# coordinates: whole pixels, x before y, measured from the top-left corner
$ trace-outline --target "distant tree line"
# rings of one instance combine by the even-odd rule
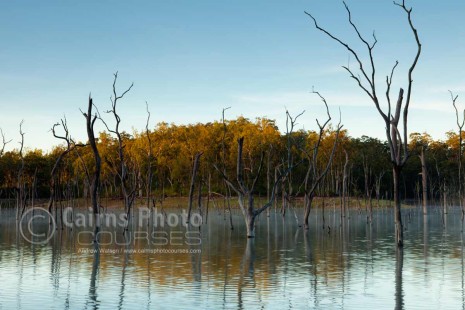
[[[258,168],[259,162],[263,160],[263,168],[255,186],[256,196],[269,197],[277,169],[281,170],[290,153],[294,161],[304,163],[309,160],[302,150],[304,146],[311,148],[319,137],[319,132],[301,130],[286,134],[281,133],[272,119],[260,118],[252,121],[243,117],[234,120],[219,121],[203,124],[180,125],[161,123],[148,132],[121,133],[127,168],[127,179],[136,190],[136,197],[147,197],[147,184],[151,194],[159,199],[170,196],[188,196],[193,165],[196,154],[202,154],[195,183],[201,185],[201,195],[227,195],[227,189],[220,174],[214,168],[214,164],[223,163],[227,175],[235,176],[236,172],[238,140],[243,137],[243,160],[245,175],[253,175]],[[346,195],[366,199],[392,199],[392,169],[389,162],[389,148],[386,142],[365,136],[358,138],[350,137],[345,129],[339,132],[339,141],[327,173],[316,189],[316,196],[342,196],[342,190],[346,186]],[[459,168],[459,135],[449,131],[444,141],[434,140],[426,133],[414,133],[410,135],[409,148],[412,155],[404,168],[401,180],[402,187],[401,196],[404,200],[422,200],[422,155],[427,176],[427,200],[438,203],[444,201],[444,196],[458,200],[459,182],[457,175]],[[37,149],[25,151],[17,149],[4,152],[0,158],[0,194],[2,199],[15,198],[19,191],[18,184],[24,184],[23,193],[27,200],[51,197],[51,172],[59,156],[68,149],[68,145],[59,145],[47,153]],[[86,176],[93,163],[92,151],[89,145],[72,148],[62,159],[57,168],[55,185],[57,197],[88,197],[90,185]],[[118,139],[105,132],[101,132],[96,140],[101,159],[100,197],[122,198],[121,180],[118,176],[119,156]],[[284,191],[294,197],[304,197],[303,182],[307,172],[307,165],[301,164],[293,168],[287,188],[277,187],[278,196]],[[336,130],[329,127],[323,131],[317,165],[311,169],[324,170],[332,151],[336,136]],[[290,149],[288,142],[291,137],[292,143]],[[152,173],[147,173],[149,166]],[[346,176],[344,186],[344,169]]]

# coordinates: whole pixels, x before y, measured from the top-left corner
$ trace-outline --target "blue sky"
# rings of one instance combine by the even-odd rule
[[[121,90],[134,81],[134,87],[120,106],[124,129],[131,131],[145,127],[145,100],[149,103],[152,114],[152,127],[158,122],[193,123],[220,119],[222,107],[232,107],[227,114],[228,119],[243,115],[250,118],[261,116],[277,119],[279,125],[284,125],[285,107],[293,113],[307,110],[299,125],[309,129],[315,128],[315,118],[324,116],[320,100],[310,93],[313,86],[325,96],[335,117],[340,106],[344,125],[352,136],[369,135],[384,139],[383,124],[373,105],[340,67],[348,63],[355,68],[346,51],[316,30],[303,10],[311,11],[320,23],[365,53],[348,25],[346,13],[341,1],[306,0],[282,1],[118,1],[114,0],[84,1],[19,1],[0,2],[0,105],[2,113],[0,124],[8,139],[14,139],[9,148],[17,147],[19,121],[25,119],[26,147],[48,149],[56,143],[48,129],[65,114],[72,134],[76,139],[85,139],[84,119],[78,110],[85,107],[90,91],[100,110],[109,109],[113,72],[119,71],[119,85]],[[465,2],[454,0],[437,1],[425,0],[411,0],[406,3],[414,7],[413,17],[424,49],[414,77],[414,89],[410,117],[410,131],[428,131],[436,138],[444,138],[444,132],[455,128],[455,118],[448,92],[449,88],[464,98],[458,102],[465,108],[465,81],[463,56],[465,52],[463,17],[465,13]],[[368,38],[375,29],[379,42],[375,51],[380,89],[384,88],[385,75],[396,60],[400,61],[393,92],[406,83],[407,69],[415,53],[415,44],[404,13],[389,0],[348,0],[354,19]]]

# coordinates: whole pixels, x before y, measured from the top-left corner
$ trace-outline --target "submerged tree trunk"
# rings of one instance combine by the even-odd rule
[[[304,228],[305,230],[309,230],[309,223],[308,221],[311,209],[312,202],[313,200],[313,196],[311,196],[306,198],[306,203],[304,211]]]
[[[428,201],[427,194],[427,174],[426,163],[425,159],[424,148],[422,148],[419,157],[421,162],[421,166],[422,172],[421,171],[422,177],[422,200],[423,214],[426,215],[427,213],[427,199]]]
[[[444,214],[447,214],[448,213],[447,204],[447,189],[445,181],[444,183],[443,200],[443,210]]]
[[[93,242],[96,243],[98,242],[98,235],[100,228],[100,221],[98,199],[98,194],[100,183],[101,162],[101,158],[98,150],[94,133],[94,124],[97,119],[97,115],[92,114],[93,105],[93,101],[91,97],[89,97],[88,108],[88,112],[83,114],[86,119],[86,125],[88,138],[94,157],[95,164],[94,173],[91,181],[89,173],[88,175],[90,186],[90,193],[93,215],[94,213],[94,229]]]
[[[399,247],[403,247],[403,225],[401,216],[401,212],[400,189],[400,179],[401,167],[394,165],[393,170],[394,195],[395,228],[396,242]]]
[[[342,217],[345,217],[346,207],[347,209],[347,204],[348,196],[347,198],[348,192],[347,194],[348,172],[347,170],[349,161],[349,156],[346,150],[344,148],[343,150],[345,154],[345,161],[343,171],[342,197],[343,199],[342,208],[341,213],[342,211]]]
[[[398,248],[397,250],[396,248],[396,256],[395,277],[395,310],[399,310],[404,309],[404,301],[403,280],[403,250],[402,248]]]
[[[255,236],[255,217],[256,217],[254,213],[250,211],[250,206],[249,209],[245,218],[246,222],[247,234],[247,238],[254,238]],[[253,209],[253,206],[252,207]]]
[[[194,192],[195,182],[197,174],[199,168],[200,158],[202,154],[203,153],[197,153],[195,156],[193,165],[189,195],[188,214],[186,223],[188,224],[190,222],[191,212],[193,204]]]

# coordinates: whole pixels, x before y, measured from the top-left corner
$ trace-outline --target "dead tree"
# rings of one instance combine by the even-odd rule
[[[98,194],[100,185],[101,159],[97,146],[96,139],[94,133],[94,126],[96,121],[98,117],[97,113],[93,114],[93,109],[94,105],[91,96],[89,96],[88,107],[87,113],[80,111],[86,119],[86,126],[89,143],[91,147],[94,157],[95,166],[94,171],[91,182],[91,202],[93,213],[96,217],[95,226],[95,231],[98,232],[99,226],[99,222],[97,219],[99,212]]]
[[[327,117],[328,117],[322,125],[317,118],[316,122],[319,128],[318,136],[317,140],[310,150],[302,149],[308,160],[308,166],[304,182],[304,208],[303,223],[305,231],[309,229],[308,221],[312,204],[317,188],[331,167],[335,152],[338,144],[340,131],[342,127],[339,120],[336,130],[336,134],[334,143],[326,165],[320,173],[318,170],[318,157],[322,140],[328,125],[332,118],[331,117],[326,99],[318,92],[313,91],[314,94],[318,95],[323,102],[326,108]]]
[[[369,59],[369,64],[364,63],[358,53],[349,45],[325,29],[319,26],[316,19],[309,13],[305,12],[313,21],[315,27],[344,48],[356,59],[361,75],[353,71],[347,66],[342,66],[356,82],[359,87],[364,91],[373,102],[375,106],[385,123],[386,135],[388,141],[393,169],[394,197],[395,207],[395,220],[396,242],[399,247],[403,246],[403,226],[401,216],[400,187],[400,176],[402,169],[409,158],[408,143],[408,111],[411,99],[413,81],[412,76],[420,56],[422,47],[419,38],[417,30],[414,26],[412,20],[412,8],[407,8],[404,0],[400,3],[394,2],[395,5],[399,7],[406,13],[410,29],[414,36],[417,47],[416,54],[407,74],[408,82],[405,101],[404,100],[404,89],[400,88],[394,111],[392,111],[390,92],[394,73],[398,64],[397,60],[390,73],[386,78],[386,90],[385,95],[387,100],[388,108],[387,114],[382,110],[376,86],[375,75],[375,63],[373,55],[373,50],[378,42],[373,32],[373,43],[369,43],[362,35],[357,27],[352,20],[351,12],[345,2],[343,3],[348,14],[348,20],[361,42],[366,48]],[[401,118],[401,112],[403,120],[403,137],[399,128],[399,122]]]
[[[25,133],[23,132],[22,127],[24,120],[21,120],[19,128],[19,132],[21,137],[19,153],[20,161],[20,165],[18,170],[17,183],[16,202],[17,210],[16,219],[19,220],[20,214],[22,215],[24,213],[26,205],[27,195],[25,180],[24,175],[24,169],[25,165],[23,152],[24,146],[24,137]]]
[[[13,140],[9,140],[7,141],[4,134],[3,130],[0,127],[0,134],[2,138],[2,146],[0,150],[0,157],[4,156],[3,155],[7,144],[11,142]],[[1,208],[1,203],[0,205],[0,210]]]
[[[385,173],[385,171],[381,171],[377,176],[375,179],[375,192],[377,201],[377,205],[378,209],[380,207],[380,203],[381,185],[382,184],[381,182],[383,177]]]
[[[202,156],[203,152],[201,152],[196,154],[194,159],[192,171],[192,172],[189,195],[188,214],[186,224],[190,222],[192,206],[193,206],[194,190],[197,175],[200,163],[200,157]],[[199,201],[201,198],[201,194],[199,191]],[[200,184],[198,188],[201,188]]]
[[[154,158],[153,159],[152,146],[152,142],[149,129],[149,123],[151,115],[150,111],[149,110],[147,102],[146,103],[147,116],[146,129],[147,144],[148,149],[147,153],[148,163],[146,177],[146,191],[147,207],[150,211],[150,204],[151,200],[153,175],[152,169],[152,165]],[[151,221],[146,222],[149,224],[150,222]]]
[[[370,191],[371,183],[372,170],[369,162],[368,157],[363,151],[362,156],[362,163],[364,178],[364,200],[366,217],[368,218],[368,201],[370,200],[371,196],[371,189]]]
[[[232,190],[237,194],[239,206],[244,217],[247,231],[247,238],[255,238],[255,221],[258,215],[272,206],[274,200],[277,187],[289,174],[292,169],[300,163],[295,164],[283,172],[274,183],[271,193],[271,197],[264,205],[259,208],[255,208],[254,201],[254,191],[262,170],[264,156],[264,152],[262,154],[256,174],[251,177],[252,181],[247,184],[244,177],[243,156],[242,158],[244,137],[238,138],[238,147],[236,171],[236,182],[231,181],[226,175],[222,169],[214,165],[215,169],[220,173],[223,179]]]
[[[452,103],[456,113],[456,120],[458,128],[459,147],[458,154],[458,193],[459,205],[462,210],[462,221],[464,220],[465,212],[465,204],[463,204],[462,191],[463,182],[462,177],[462,159],[463,139],[462,135],[463,131],[463,128],[465,124],[465,110],[464,108],[462,121],[459,120],[459,112],[456,105],[456,102],[458,98],[458,95],[454,95],[450,90],[449,92],[451,97]]]
[[[231,108],[229,107],[225,108],[223,108],[222,113],[222,118],[223,132],[221,145],[222,145],[221,163],[224,176],[225,174],[226,176],[226,147],[225,142],[227,130],[227,126],[225,120],[225,111]],[[234,231],[233,220],[232,222],[231,198],[231,190],[225,180],[223,180],[225,189],[224,202],[226,208],[226,204],[227,202],[229,217],[230,229]]]
[[[293,166],[294,159],[292,153],[292,146],[296,145],[296,141],[293,139],[292,134],[297,123],[298,118],[304,114],[305,110],[299,114],[294,117],[286,110],[286,137],[287,143],[286,147],[287,155],[286,161],[283,160],[283,168],[286,169]],[[287,182],[287,190],[285,184],[282,184],[282,194],[283,198],[282,207],[282,216],[284,217],[289,204],[292,205],[293,193],[293,189],[292,172],[291,170],[286,178]]]
[[[125,230],[128,230],[130,219],[131,209],[136,196],[137,186],[136,184],[130,185],[130,180],[128,172],[128,167],[124,152],[125,144],[119,127],[121,122],[121,118],[117,112],[117,102],[125,96],[133,87],[133,82],[121,95],[117,95],[116,88],[116,84],[118,75],[118,71],[114,74],[113,89],[113,96],[110,98],[112,106],[111,110],[105,112],[114,115],[115,125],[114,129],[110,129],[107,124],[99,114],[98,118],[102,121],[108,131],[116,135],[118,143],[118,149],[119,169],[116,169],[116,173],[119,179],[124,201],[124,207],[126,214],[126,225]]]
[[[348,197],[348,171],[349,157],[348,152],[344,148],[343,151],[345,155],[345,161],[343,169],[343,185],[342,183],[343,191],[342,189],[343,202],[341,206],[341,217],[345,217],[346,216]]]
[[[421,171],[422,179],[422,202],[423,214],[427,216],[427,206],[428,202],[427,191],[427,169],[425,155],[425,146],[422,146],[421,149],[420,153],[418,156],[420,160],[421,164],[421,168],[422,172]]]
[[[0,158],[3,155],[7,144],[11,142],[13,140],[6,140],[5,136],[2,129],[0,127],[0,134],[2,138],[2,148],[0,150]]]
[[[58,123],[54,124],[51,130],[54,137],[61,140],[65,141],[65,149],[59,154],[51,171],[50,176],[50,196],[48,206],[48,212],[51,214],[54,203],[56,203],[56,191],[59,184],[57,174],[60,164],[64,157],[69,153],[76,147],[81,146],[85,146],[81,144],[76,144],[72,139],[69,134],[66,117]],[[62,126],[65,135],[58,135],[55,128]],[[57,209],[55,205],[55,213]],[[50,226],[52,223],[50,220]]]

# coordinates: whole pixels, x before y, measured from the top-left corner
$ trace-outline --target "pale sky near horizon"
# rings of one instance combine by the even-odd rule
[[[0,2],[0,103],[1,111],[0,126],[8,139],[13,139],[8,148],[18,147],[20,121],[24,119],[25,147],[47,149],[59,143],[48,130],[66,114],[72,136],[79,140],[86,139],[85,122],[78,108],[85,109],[89,92],[101,111],[109,108],[113,73],[119,71],[118,87],[121,91],[134,82],[134,88],[119,105],[123,128],[129,131],[144,129],[146,120],[145,101],[149,103],[152,115],[151,127],[161,121],[179,124],[206,122],[220,119],[222,108],[232,106],[225,116],[230,119],[242,115],[249,118],[264,117],[276,119],[280,129],[284,130],[285,108],[294,114],[307,110],[298,123],[306,129],[315,129],[315,117],[324,117],[321,101],[311,91],[313,86],[327,98],[334,119],[338,119],[338,107],[342,112],[342,121],[351,136],[367,135],[384,139],[384,126],[372,103],[340,66],[348,64],[355,69],[355,64],[344,49],[315,29],[303,10],[311,12],[322,25],[354,45],[362,56],[366,54],[348,24],[346,13],[341,1],[308,0],[280,1],[211,1],[118,1],[114,0],[46,1],[18,1]],[[414,86],[409,121],[409,132],[429,132],[435,139],[443,139],[446,132],[457,127],[448,89],[459,94],[458,106],[465,107],[465,41],[465,28],[462,19],[465,13],[465,2],[456,0],[434,1],[406,0],[407,5],[414,7],[413,18],[423,45],[423,52],[414,75]],[[368,39],[374,29],[379,42],[375,50],[375,60],[377,64],[378,92],[384,93],[386,75],[396,60],[400,62],[393,87],[393,93],[406,84],[407,70],[414,56],[416,46],[404,12],[389,0],[348,0],[355,21]]]

